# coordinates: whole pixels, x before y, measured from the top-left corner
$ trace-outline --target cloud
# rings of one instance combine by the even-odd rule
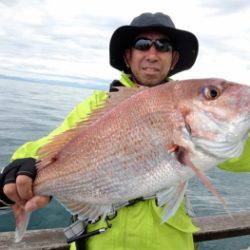
[[[8,0],[0,0],[0,4],[8,6],[13,6],[17,4],[18,4],[19,1],[17,0],[10,0],[12,1]]]
[[[110,18],[99,18],[95,15],[72,15],[71,19],[60,19],[60,16],[52,16],[48,2],[44,1],[45,5],[40,1],[30,1],[29,5],[21,4],[17,0],[15,5],[0,5],[0,11],[5,14],[0,17],[1,24],[0,33],[1,44],[0,49],[0,60],[5,62],[3,67],[1,68],[0,73],[5,74],[7,69],[8,73],[12,71],[13,75],[26,76],[27,71],[35,73],[46,74],[49,76],[51,72],[62,75],[75,75],[79,77],[88,74],[90,78],[95,75],[101,79],[103,78],[105,68],[109,67],[108,60],[108,44],[110,33],[110,26],[114,26],[120,22],[118,18],[114,17]],[[103,69],[96,71],[94,65],[103,65]],[[19,72],[21,67],[24,72]],[[34,16],[29,16],[30,12]]]
[[[105,12],[98,0],[74,0],[70,1],[62,0],[34,0],[24,1],[18,0],[14,1],[0,0],[0,59],[1,63],[0,74],[22,77],[36,77],[40,76],[54,79],[53,75],[60,76],[60,80],[69,81],[70,77],[82,79],[89,77],[90,81],[94,77],[100,79],[119,78],[119,72],[109,66],[109,40],[114,30],[118,27],[130,23],[131,19],[142,12],[147,11],[155,12],[160,11],[167,13],[172,17],[177,27],[196,33],[200,44],[200,51],[197,62],[193,68],[182,75],[188,78],[207,74],[212,75],[221,64],[225,65],[221,72],[230,77],[234,74],[247,77],[247,67],[250,53],[248,45],[250,41],[248,21],[249,17],[249,5],[247,1],[210,1],[192,0],[185,2],[178,0],[174,2],[169,0],[158,0],[154,2],[145,2],[143,6],[139,3],[129,0],[125,3],[112,0],[105,1]],[[190,15],[185,9],[192,8],[194,14]],[[133,3],[133,9],[129,8]],[[183,8],[179,8],[180,3]],[[225,69],[230,68],[230,72]],[[222,11],[217,15],[218,11]]]
[[[250,7],[250,3],[249,0],[236,0],[238,1],[232,0],[223,0],[219,1],[215,0],[201,0],[199,4],[215,12],[215,14],[229,14],[241,11],[243,11]]]
[[[249,49],[248,47],[246,51],[246,46],[244,43],[248,43],[241,38],[233,36],[234,35],[214,36],[212,37],[208,35],[201,35],[199,41],[200,39],[200,44],[202,44],[202,49],[205,51],[209,51],[213,50],[213,54],[221,55],[224,54],[229,54],[233,57],[238,58],[242,58],[242,56],[244,56],[244,60],[250,60],[250,47]]]

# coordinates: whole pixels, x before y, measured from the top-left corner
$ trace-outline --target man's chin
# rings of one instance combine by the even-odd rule
[[[143,71],[143,75],[141,71],[141,74],[136,77],[135,78],[136,82],[140,85],[147,86],[149,87],[158,85],[164,82],[165,82],[165,76],[162,80],[162,76],[161,76],[158,74],[147,74],[144,72]]]
[[[151,78],[147,77],[149,78],[145,79],[141,82],[142,84],[142,85],[150,87],[158,85],[164,82],[165,82],[165,80],[161,80],[153,78],[153,77]]]

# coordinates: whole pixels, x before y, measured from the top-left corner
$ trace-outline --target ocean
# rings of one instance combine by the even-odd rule
[[[7,165],[12,154],[17,148],[26,142],[36,140],[46,135],[60,124],[66,116],[74,107],[78,103],[92,94],[93,90],[84,88],[64,86],[58,86],[40,83],[24,82],[15,80],[3,79],[0,82],[0,169]],[[209,172],[209,176],[215,186],[226,200],[231,212],[246,211],[250,211],[250,174],[246,173],[239,173],[237,174],[223,171],[216,168]],[[52,201],[47,207],[33,213],[30,222],[29,229],[38,229],[64,227],[68,226],[70,222],[70,215],[56,200],[52,199]],[[190,182],[188,194],[194,209],[196,216],[227,214],[221,205],[203,186],[195,177]],[[250,245],[250,236],[231,238],[229,239],[205,242],[200,244],[200,250],[234,250],[247,249]],[[0,232],[9,231],[14,230],[14,221],[11,213],[0,216]]]

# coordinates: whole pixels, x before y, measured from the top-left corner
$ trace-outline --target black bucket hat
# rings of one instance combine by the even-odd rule
[[[169,16],[159,12],[154,14],[150,13],[144,13],[137,17],[133,19],[130,25],[122,26],[115,30],[111,38],[110,43],[110,63],[113,67],[126,73],[131,73],[130,69],[126,65],[124,59],[124,55],[125,49],[130,47],[132,42],[136,35],[143,32],[152,30],[161,32],[165,33],[170,39],[173,43],[174,47],[179,53],[179,59],[173,70],[169,72],[168,76],[172,75],[187,69],[191,68],[195,61],[197,57],[198,51],[198,41],[195,35],[190,32],[178,29],[176,29],[174,24]]]

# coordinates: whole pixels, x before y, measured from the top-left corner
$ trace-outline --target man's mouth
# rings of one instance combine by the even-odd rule
[[[142,67],[143,71],[147,72],[145,73],[153,74],[159,72],[159,69],[155,67]]]

